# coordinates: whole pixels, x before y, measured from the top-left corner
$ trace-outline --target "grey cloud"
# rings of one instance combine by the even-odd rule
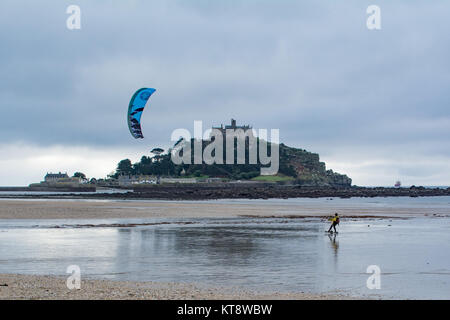
[[[139,87],[152,86],[158,89],[143,117],[145,144],[168,144],[171,131],[182,126],[191,129],[194,120],[203,120],[206,125],[218,124],[232,117],[260,128],[279,128],[282,138],[286,143],[334,155],[339,148],[397,150],[419,156],[436,155],[449,156],[450,145],[449,108],[450,62],[447,57],[450,47],[447,32],[450,22],[446,17],[450,4],[444,1],[376,1],[382,9],[382,31],[370,32],[365,27],[365,10],[371,1],[351,1],[331,3],[327,1],[133,1],[77,1],[82,10],[82,30],[70,31],[65,28],[65,10],[71,1],[43,1],[34,3],[4,0],[0,5],[0,37],[2,41],[0,52],[0,106],[1,112],[0,143],[26,142],[40,145],[64,144],[123,148],[131,144],[141,145],[129,136],[125,115],[130,96]],[[425,149],[415,148],[416,143],[430,146]]]

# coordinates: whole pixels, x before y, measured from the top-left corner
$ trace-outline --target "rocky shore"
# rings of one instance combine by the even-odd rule
[[[89,185],[81,185],[76,187],[72,186],[55,186],[51,187],[47,186],[39,186],[19,187],[0,187],[0,192],[95,192],[97,187],[93,185]]]
[[[223,184],[219,185],[201,184],[197,184],[181,185],[177,184],[169,185],[148,185],[135,187],[133,192],[119,193],[106,193],[84,194],[68,193],[63,195],[59,194],[39,194],[10,195],[6,194],[0,195],[0,198],[20,198],[65,199],[72,198],[95,199],[141,199],[164,200],[204,200],[227,199],[262,199],[279,198],[283,199],[292,198],[318,198],[337,197],[341,198],[364,197],[414,197],[437,196],[450,196],[450,188],[431,188],[417,187],[413,186],[409,188],[361,187],[350,187],[346,188],[328,187],[313,187],[294,185],[290,185],[237,183],[235,184]]]
[[[376,188],[354,187],[347,188],[325,187],[314,187],[283,185],[247,185],[246,184],[222,187],[194,186],[196,185],[177,187],[169,186],[171,187],[160,186],[144,188],[135,188],[133,193],[128,193],[123,196],[133,198],[188,200],[219,199],[258,199],[281,198],[310,198],[333,197],[347,198],[356,197],[389,197],[406,196],[410,197],[431,196],[441,196],[450,195],[450,188],[444,189],[435,188],[433,189],[427,189],[423,187],[399,188]]]

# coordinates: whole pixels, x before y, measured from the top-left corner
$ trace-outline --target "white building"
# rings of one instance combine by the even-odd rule
[[[62,179],[67,179],[70,177],[66,174],[68,173],[64,173],[58,172],[60,173],[47,173],[44,179],[45,182],[56,182]]]

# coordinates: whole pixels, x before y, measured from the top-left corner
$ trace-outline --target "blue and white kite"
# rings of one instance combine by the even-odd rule
[[[150,97],[156,90],[152,88],[142,88],[135,92],[130,101],[127,115],[129,130],[133,137],[137,139],[141,139],[144,138],[142,133],[141,126],[141,116],[147,102]]]

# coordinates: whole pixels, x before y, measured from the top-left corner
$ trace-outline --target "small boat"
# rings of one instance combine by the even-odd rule
[[[399,181],[397,181],[394,186],[398,188],[401,187],[401,182]]]

